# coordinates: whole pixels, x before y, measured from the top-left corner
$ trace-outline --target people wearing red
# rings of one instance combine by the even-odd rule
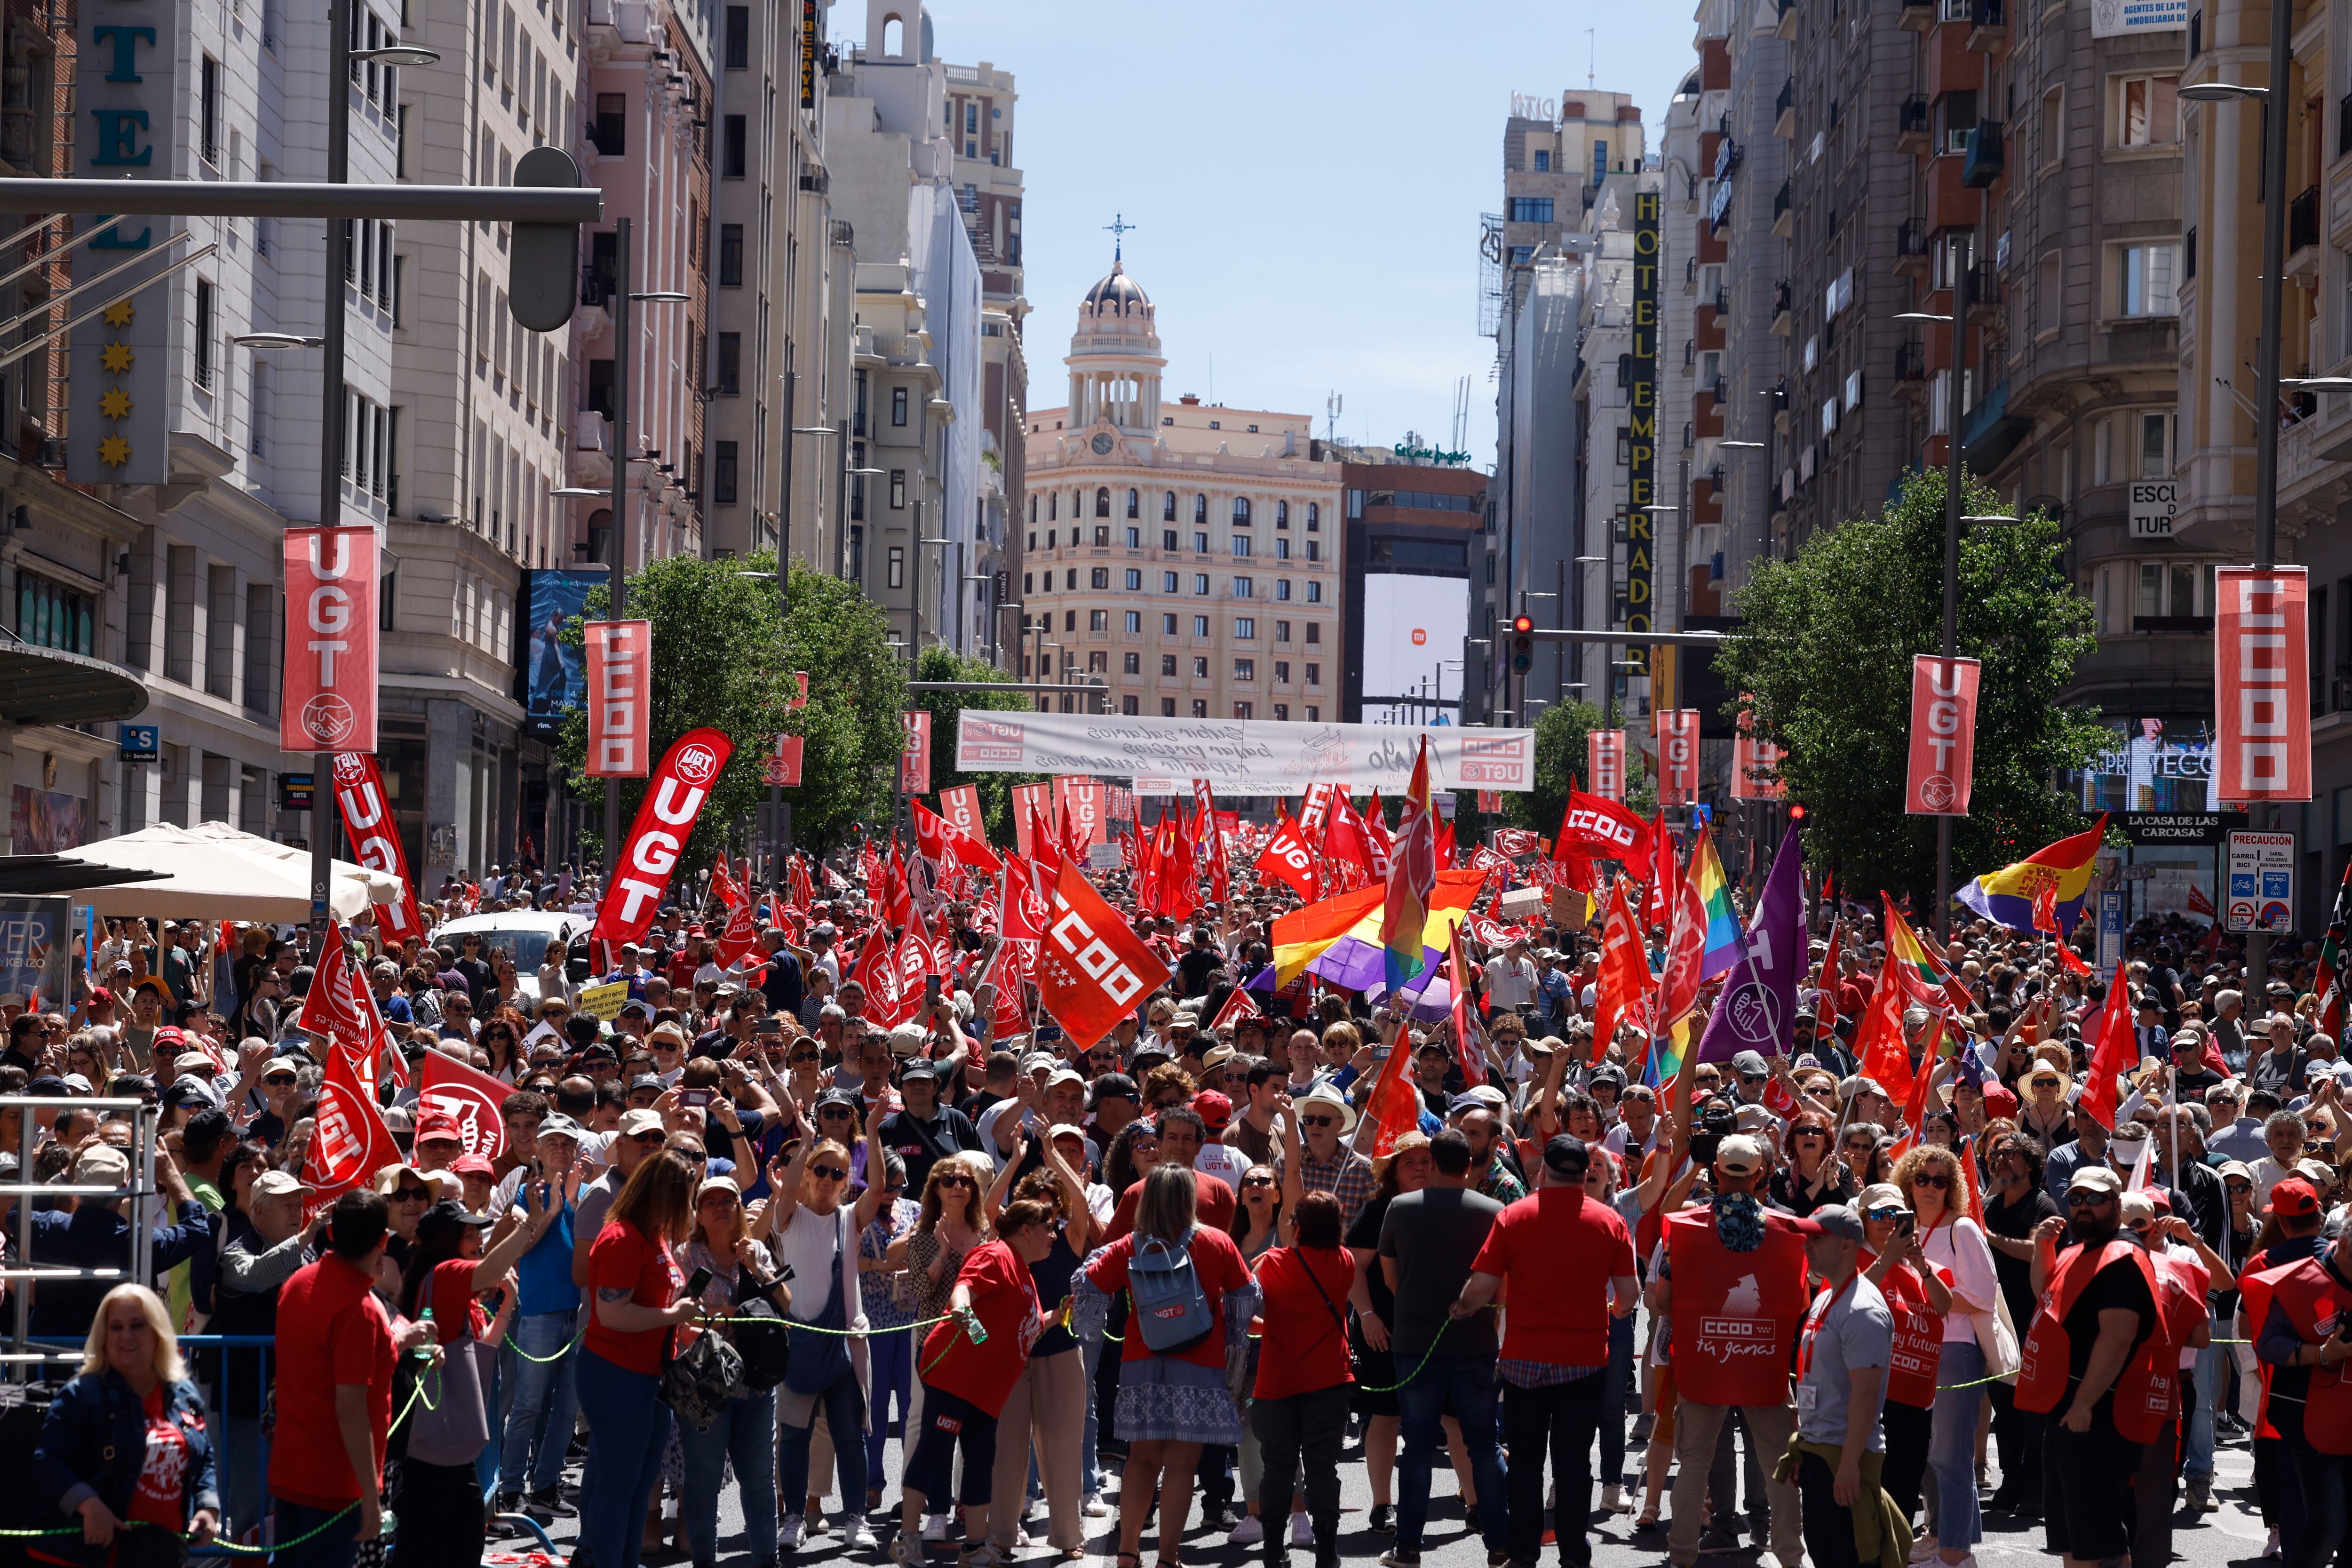
[[[1946,1317],[1953,1301],[1946,1277],[1927,1261],[1916,1228],[1916,1220],[1900,1187],[1883,1183],[1864,1189],[1858,1202],[1864,1226],[1863,1276],[1883,1294],[1893,1321],[1893,1337],[1881,1418],[1885,1447],[1881,1470],[1881,1486],[1908,1517],[1918,1512],[1928,1455]]]
[[[1291,1510],[1301,1469],[1318,1568],[1333,1568],[1339,1559],[1336,1541],[1340,1496],[1338,1473],[1353,1381],[1343,1309],[1355,1277],[1352,1260],[1342,1246],[1341,1209],[1332,1194],[1318,1192],[1298,1196],[1288,1217],[1295,1241],[1263,1254],[1257,1263],[1262,1338],[1250,1419],[1263,1458],[1258,1516],[1265,1521],[1265,1550],[1270,1565],[1287,1557],[1280,1521]]]

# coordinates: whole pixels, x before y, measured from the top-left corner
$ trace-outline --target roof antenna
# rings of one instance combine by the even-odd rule
[[[1597,43],[1595,39],[1595,29],[1588,28],[1589,62],[1588,67],[1588,89],[1593,89],[1597,79]]]
[[[1106,231],[1113,232],[1115,237],[1115,266],[1123,262],[1123,234],[1137,229],[1139,226],[1126,225],[1123,220],[1123,215],[1116,213],[1114,224],[1110,226],[1103,226]]]

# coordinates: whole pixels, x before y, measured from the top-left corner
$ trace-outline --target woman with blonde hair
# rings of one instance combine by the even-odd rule
[[[1975,1474],[1975,1441],[1984,1394],[1985,1365],[1977,1325],[1979,1318],[1998,1310],[1999,1285],[1990,1248],[1979,1225],[1970,1217],[1970,1160],[1951,1149],[1922,1143],[1909,1150],[1895,1166],[1891,1184],[1907,1200],[1916,1217],[1917,1271],[1936,1270],[1948,1275],[1952,1309],[1946,1314],[1928,1446],[1928,1464],[1937,1478],[1937,1553],[1947,1565],[1969,1560],[1982,1532]]]
[[[723,1472],[731,1459],[748,1537],[755,1543],[774,1540],[777,1524],[774,1485],[775,1389],[746,1387],[727,1401],[707,1430],[682,1424],[679,1430],[684,1463],[681,1512],[692,1563],[709,1565],[718,1560],[718,1506]],[[680,1265],[691,1276],[708,1269],[710,1278],[699,1300],[713,1313],[735,1316],[753,1299],[765,1299],[780,1318],[788,1310],[792,1294],[763,1244],[750,1237],[740,1192],[730,1177],[707,1177],[696,1190],[693,1230],[679,1253]],[[782,1325],[771,1319],[742,1331],[746,1333],[776,1333]],[[721,1321],[710,1330],[732,1339],[737,1331]]]
[[[147,1287],[125,1283],[105,1295],[91,1323],[78,1373],[51,1405],[34,1450],[32,1487],[61,1516],[80,1521],[81,1537],[47,1536],[39,1548],[52,1562],[123,1568],[180,1563],[187,1554],[184,1534],[199,1545],[209,1542],[219,1529],[216,1470],[202,1396],[186,1375],[163,1301]]]
[[[645,1158],[613,1201],[604,1226],[590,1249],[587,1283],[593,1293],[593,1311],[580,1348],[576,1375],[581,1408],[590,1427],[590,1464],[600,1484],[583,1497],[580,1537],[600,1568],[636,1568],[642,1552],[642,1524],[660,1475],[671,1424],[671,1410],[657,1398],[662,1371],[673,1349],[673,1330],[700,1311],[700,1301],[684,1294],[685,1275],[673,1251],[691,1232],[699,1172],[681,1152],[667,1148]]]

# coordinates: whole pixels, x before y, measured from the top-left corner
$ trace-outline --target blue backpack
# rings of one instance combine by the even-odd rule
[[[1171,1243],[1154,1237],[1139,1236],[1129,1266],[1129,1284],[1133,1305],[1130,1331],[1139,1334],[1147,1349],[1160,1355],[1181,1354],[1204,1342],[1217,1326],[1189,1252],[1191,1230],[1181,1241]]]

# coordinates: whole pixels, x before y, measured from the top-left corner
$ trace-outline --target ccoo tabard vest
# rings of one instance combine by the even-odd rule
[[[1910,1407],[1924,1409],[1933,1407],[1947,1318],[1930,1307],[1921,1277],[1906,1263],[1891,1266],[1880,1287],[1893,1319],[1893,1340],[1885,1385],[1885,1398]],[[1876,1260],[1864,1249],[1861,1266],[1870,1268]],[[1949,1270],[1937,1270],[1948,1287],[1951,1281]]]
[[[2071,1342],[2064,1326],[2065,1317],[2093,1280],[2105,1268],[2121,1263],[2136,1268],[2147,1284],[2151,1300],[2161,1304],[2162,1295],[2153,1261],[2143,1247],[2116,1238],[2095,1251],[2080,1245],[2062,1257],[2041,1298],[2023,1345],[2014,1398],[2017,1409],[2043,1415],[2059,1409],[2070,1388]],[[2165,1336],[2160,1328],[2118,1373],[2112,1390],[2115,1423],[2120,1436],[2137,1444],[2153,1440],[2162,1424],[2162,1415],[2150,1415],[2150,1385]]]
[[[1682,1397],[1700,1403],[1727,1405],[1778,1405],[1789,1400],[1790,1358],[1796,1336],[1808,1307],[1804,1242],[1782,1216],[1767,1210],[1765,1243],[1754,1252],[1734,1253],[1722,1245],[1708,1210],[1671,1215],[1664,1225],[1672,1278],[1671,1353],[1676,1388]]]
[[[2352,1294],[2338,1287],[2315,1258],[2307,1258],[2255,1277],[2268,1287],[2268,1299],[2283,1310],[2303,1342],[2317,1344],[2336,1334],[2347,1311],[2352,1311]],[[2318,1453],[2333,1456],[2352,1455],[2352,1363],[2311,1368],[2303,1416],[2304,1436]],[[2263,1323],[2249,1315],[2252,1334],[2259,1339]]]

